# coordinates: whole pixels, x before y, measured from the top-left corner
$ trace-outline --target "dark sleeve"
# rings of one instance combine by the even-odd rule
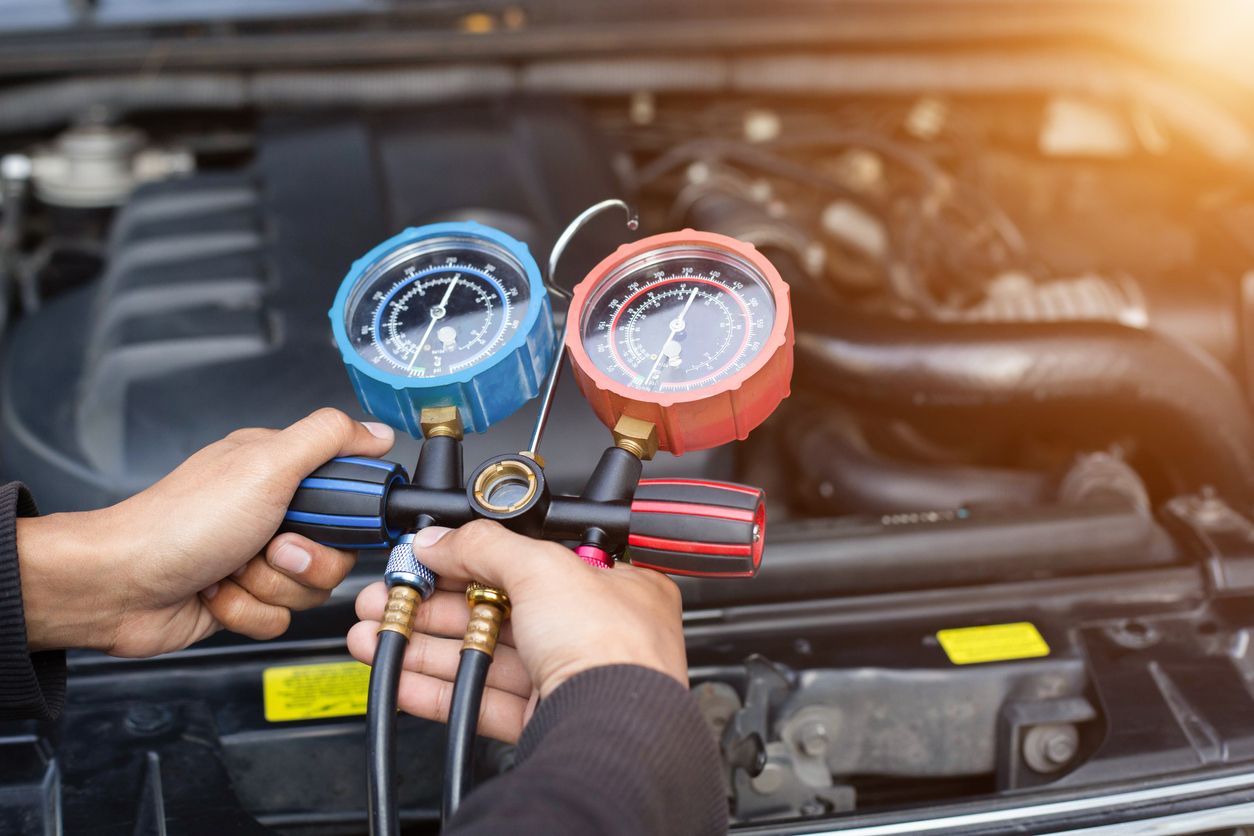
[[[451,822],[445,836],[469,836],[473,834],[641,836],[702,836],[727,832],[728,818],[721,760],[712,734],[689,690],[662,673],[636,666],[619,665],[592,669],[567,680],[540,704],[519,741],[517,767],[471,792]]]
[[[15,719],[53,719],[61,712],[65,693],[65,659],[63,651],[29,652],[21,591],[16,535],[17,518],[37,515],[35,503],[26,488],[19,483],[0,484],[0,720]]]

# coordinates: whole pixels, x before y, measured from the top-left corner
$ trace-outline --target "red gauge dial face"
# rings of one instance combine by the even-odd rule
[[[612,380],[639,392],[688,393],[719,383],[745,370],[764,349],[775,324],[776,312],[770,285],[757,267],[734,252],[698,245],[680,245],[656,249],[627,260],[603,279],[589,297],[579,324],[582,344],[593,365]]]

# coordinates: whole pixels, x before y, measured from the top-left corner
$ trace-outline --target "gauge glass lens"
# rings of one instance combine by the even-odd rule
[[[345,325],[350,342],[362,357],[377,368],[403,377],[428,378],[458,373],[487,360],[511,340],[525,319],[531,302],[530,287],[524,268],[512,254],[491,242],[471,237],[443,236],[398,248],[367,271],[351,291],[345,310]]]
[[[582,344],[595,365],[617,382],[637,390],[653,392],[689,392],[715,384],[745,369],[762,350],[774,324],[776,312],[771,289],[759,270],[735,253],[695,245],[663,248],[635,257],[614,270],[592,291],[580,324]]]

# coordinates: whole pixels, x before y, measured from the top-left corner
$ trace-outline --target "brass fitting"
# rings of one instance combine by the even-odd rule
[[[508,596],[504,591],[472,581],[467,587],[466,596],[470,611],[470,616],[463,643],[463,650],[471,649],[481,651],[491,656],[494,652],[504,620],[509,616],[511,606]]]
[[[658,451],[658,439],[656,426],[651,422],[629,416],[623,415],[617,421],[612,431],[615,446],[628,451],[643,461],[650,461]]]
[[[412,633],[415,613],[422,596],[419,591],[407,585],[399,583],[390,588],[382,620],[378,632],[390,631],[400,633],[408,640]]]
[[[420,415],[420,427],[424,438],[447,437],[462,440],[464,436],[464,429],[457,407],[452,406],[422,408]]]
[[[507,513],[512,512],[524,507],[534,498],[539,488],[539,483],[535,473],[527,466],[520,461],[507,459],[484,469],[477,478],[472,489],[475,501],[482,507],[494,512]],[[523,495],[509,504],[502,504],[494,500],[495,489],[507,483],[525,486]]]

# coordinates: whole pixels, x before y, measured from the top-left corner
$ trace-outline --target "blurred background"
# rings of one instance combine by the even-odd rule
[[[405,226],[474,218],[526,241],[541,264],[564,225],[591,202],[623,196],[640,209],[642,235],[693,226],[754,242],[791,284],[797,327],[797,376],[786,404],[744,444],[676,459],[662,454],[645,472],[735,479],[767,487],[773,527],[762,576],[751,584],[685,582],[695,682],[727,753],[729,800],[741,825],[858,814],[1049,786],[1077,788],[1240,762],[1253,747],[1245,614],[1254,472],[1254,3],[1249,0],[938,0],[584,3],[435,0],[0,0],[0,480],[25,480],[46,512],[102,507],[146,487],[199,447],[241,426],[281,426],[324,404],[361,414],[332,342],[326,311],[351,262]],[[162,832],[167,818],[188,832],[363,832],[358,718],[271,725],[260,714],[259,671],[278,662],[341,660],[354,591],[378,575],[380,561],[366,555],[354,580],[278,642],[257,644],[226,636],[153,664],[74,656],[70,713],[58,729],[17,728],[1,741],[0,822],[20,832],[116,819],[118,832]],[[1048,659],[958,671],[936,649],[936,628],[1030,617],[1055,650]],[[578,490],[608,437],[567,378],[545,444],[549,476],[558,490]],[[405,778],[406,822],[418,833],[434,828],[439,759],[414,757]],[[580,236],[558,280],[569,287],[627,235],[618,217],[603,217]],[[525,409],[486,438],[468,439],[467,462],[525,448],[532,415]],[[438,752],[438,728],[402,722],[405,751]],[[480,759],[488,772],[508,767],[510,752],[494,746]],[[406,439],[394,456],[410,467],[418,445]]]

